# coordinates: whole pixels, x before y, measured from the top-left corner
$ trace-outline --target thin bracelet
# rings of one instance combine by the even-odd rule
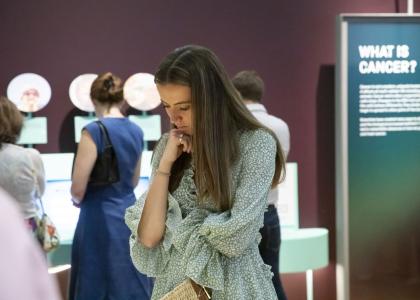
[[[155,174],[157,175],[161,175],[168,176],[168,177],[172,174],[169,172],[164,172],[158,169],[156,169]]]

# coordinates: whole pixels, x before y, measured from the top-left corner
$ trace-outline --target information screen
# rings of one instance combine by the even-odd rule
[[[46,189],[43,197],[43,201],[45,210],[51,218],[56,226],[61,238],[62,242],[68,242],[72,241],[78,218],[80,209],[76,207],[72,204],[70,192],[71,182],[70,180],[62,180],[58,181],[51,181],[47,182]],[[147,188],[149,182],[149,178],[140,178],[137,186],[134,191],[137,199]]]

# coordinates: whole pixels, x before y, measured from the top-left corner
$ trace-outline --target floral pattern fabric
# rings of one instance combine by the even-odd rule
[[[126,212],[126,222],[131,231],[130,244],[131,257],[139,271],[156,278],[152,299],[159,299],[188,277],[212,290],[212,300],[231,299],[276,299],[276,294],[271,280],[272,274],[269,267],[263,263],[258,250],[258,244],[261,238],[259,230],[263,225],[263,215],[267,207],[267,199],[275,169],[276,142],[267,131],[260,129],[253,131],[247,131],[238,135],[240,150],[239,157],[232,168],[233,204],[232,209],[219,213],[208,199],[200,207],[197,203],[197,193],[194,181],[194,170],[192,166],[184,171],[184,175],[177,189],[172,193],[168,193],[168,204],[165,234],[160,244],[151,249],[143,246],[137,239],[137,230],[147,194],[147,190]],[[162,138],[155,150],[152,161],[152,171],[156,170],[168,139],[167,133]]]

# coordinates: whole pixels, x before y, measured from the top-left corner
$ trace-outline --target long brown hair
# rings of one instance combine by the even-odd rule
[[[232,205],[231,168],[238,156],[239,150],[239,143],[236,137],[239,131],[263,128],[272,134],[277,143],[276,170],[273,179],[273,186],[277,185],[283,176],[284,162],[281,147],[275,135],[255,119],[243,103],[239,94],[235,89],[223,66],[215,54],[208,49],[200,46],[189,45],[176,49],[162,61],[155,75],[155,83],[160,84],[179,84],[191,87],[191,101],[193,132],[193,150],[192,158],[195,168],[195,180],[198,191],[198,198],[200,202],[205,196],[209,196],[216,202],[216,206],[222,211],[228,210]],[[188,161],[187,155],[182,155],[175,163],[171,171],[170,189],[174,189],[178,184]]]

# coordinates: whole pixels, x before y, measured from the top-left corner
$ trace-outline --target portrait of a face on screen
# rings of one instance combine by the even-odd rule
[[[37,74],[31,73],[26,73],[16,76],[9,84],[7,90],[7,96],[17,107],[20,111],[29,113],[36,112],[40,110],[46,106],[50,100],[51,96],[51,88],[49,84],[46,79],[41,76]]]

